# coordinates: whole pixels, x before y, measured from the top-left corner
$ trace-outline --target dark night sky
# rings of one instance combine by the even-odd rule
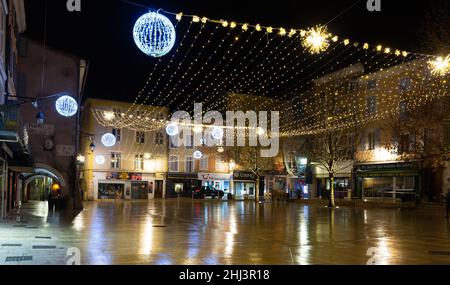
[[[136,48],[131,33],[135,20],[147,10],[129,5],[117,0],[82,0],[82,13],[69,13],[66,9],[66,0],[48,0],[48,45],[77,55],[90,61],[90,68],[86,96],[132,100],[137,92],[143,85],[147,75],[156,61],[144,55]],[[339,0],[335,1],[325,0],[304,1],[296,0],[259,1],[251,0],[228,1],[208,0],[133,0],[146,6],[176,12],[183,12],[211,18],[233,20],[240,22],[259,23],[269,26],[292,28],[303,28],[328,22],[355,2],[355,0]],[[416,51],[418,43],[417,29],[420,27],[427,5],[432,1],[382,0],[383,9],[382,13],[371,13],[366,10],[366,0],[362,0],[355,6],[328,25],[331,32],[357,40],[385,44],[397,48]],[[27,24],[27,36],[36,40],[43,40],[44,0],[26,0]]]

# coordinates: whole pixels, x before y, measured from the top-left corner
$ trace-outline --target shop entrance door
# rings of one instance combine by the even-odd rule
[[[136,200],[148,200],[148,184],[145,182],[142,182],[138,183],[132,183],[131,190],[131,199]]]
[[[157,199],[162,199],[163,197],[163,181],[159,180],[156,180],[155,183],[155,193],[154,198]]]

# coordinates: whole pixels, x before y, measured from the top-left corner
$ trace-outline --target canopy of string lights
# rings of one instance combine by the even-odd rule
[[[361,126],[405,110],[413,110],[435,99],[448,94],[449,56],[427,55],[366,42],[359,39],[342,38],[332,32],[332,27],[321,26],[298,28],[265,26],[261,24],[240,23],[230,20],[216,20],[203,16],[189,15],[158,10],[153,13],[162,15],[173,23],[177,39],[170,51],[166,50],[149,65],[149,74],[141,89],[134,97],[132,107],[120,114],[114,114],[106,110],[93,110],[96,120],[103,126],[118,128],[127,128],[140,131],[150,131],[167,128],[168,118],[162,118],[157,114],[145,112],[143,106],[149,105],[169,108],[171,111],[192,109],[194,103],[203,103],[206,111],[214,110],[223,111],[230,107],[230,95],[235,94],[247,98],[245,102],[255,110],[280,111],[282,118],[281,123],[282,135],[287,136],[309,135],[326,131]],[[377,95],[378,112],[372,112],[370,101],[374,91]],[[151,35],[156,42],[160,38],[168,39],[162,31]],[[147,45],[156,45],[147,38]],[[168,35],[172,40],[175,35]]]

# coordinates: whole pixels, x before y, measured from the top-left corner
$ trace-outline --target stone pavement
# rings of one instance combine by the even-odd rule
[[[122,202],[107,201],[86,203],[85,210],[72,219],[63,214],[47,214],[46,205],[39,203],[26,204],[20,223],[14,220],[0,223],[0,264],[65,264],[67,259],[66,253],[68,248],[80,248],[82,265],[105,265],[109,264],[130,265],[217,265],[264,265],[345,264],[365,265],[371,257],[368,252],[375,252],[375,264],[450,264],[450,223],[445,218],[440,208],[412,209],[372,209],[350,208],[328,209],[321,206],[282,202],[259,204],[248,202],[193,201],[189,199],[135,202]]]

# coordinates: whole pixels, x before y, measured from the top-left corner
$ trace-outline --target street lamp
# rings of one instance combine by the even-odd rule
[[[96,147],[96,145],[92,142],[89,147],[92,153],[95,151]]]
[[[42,111],[38,113],[36,117],[36,122],[37,126],[41,126],[43,125],[45,120],[45,116],[43,112]]]

